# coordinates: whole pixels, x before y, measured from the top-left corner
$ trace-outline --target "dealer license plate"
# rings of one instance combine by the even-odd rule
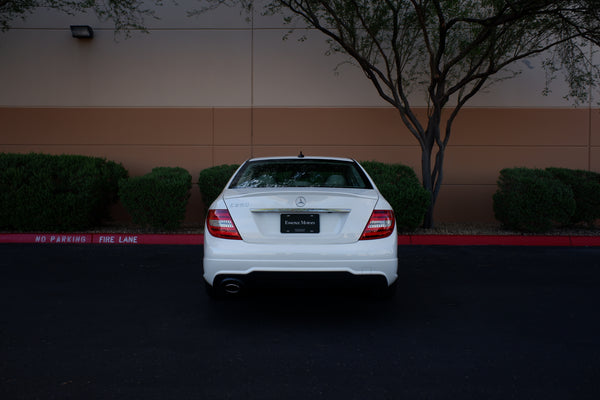
[[[320,225],[319,214],[281,214],[281,233],[320,233]]]

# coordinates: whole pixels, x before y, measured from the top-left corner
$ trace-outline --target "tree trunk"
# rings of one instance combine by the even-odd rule
[[[426,213],[424,218],[423,227],[429,229],[434,228],[434,211],[442,175],[440,173],[442,166],[437,164],[442,162],[443,157],[435,157],[435,163],[432,170],[432,154],[434,145],[440,137],[441,109],[435,109],[429,117],[424,139],[421,146],[422,154],[422,173],[423,187],[431,194],[431,202],[429,208]],[[443,154],[444,149],[440,147],[438,154]]]
[[[430,119],[426,132],[426,136],[421,149],[422,153],[421,159],[422,179],[423,187],[431,194],[431,202],[429,208],[426,213],[424,218],[423,227],[428,229],[433,228],[434,224],[433,214],[435,203],[433,198],[434,184],[431,169],[431,158],[433,146],[433,136],[431,131],[432,127],[431,121]]]

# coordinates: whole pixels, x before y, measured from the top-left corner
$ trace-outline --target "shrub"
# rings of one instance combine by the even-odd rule
[[[575,201],[572,189],[557,179],[550,172],[540,169],[512,168],[501,170],[498,182],[498,189],[493,198],[493,204],[495,216],[507,228],[527,232],[541,233],[549,230],[556,224],[565,224],[569,222],[575,211]]]
[[[593,172],[582,170],[574,170],[562,168],[548,168],[547,171],[551,173],[554,177],[571,188],[573,192],[576,205],[575,211],[569,222],[570,226],[582,223],[592,226],[596,220],[600,218],[600,174]]]
[[[389,164],[373,161],[366,161],[361,164],[374,181],[380,192],[391,205],[394,210],[399,231],[411,231],[420,226],[429,207],[431,202],[431,197],[428,191],[423,188],[413,169],[407,166],[399,164]]]
[[[1,153],[0,158],[0,228],[21,231],[48,230],[71,231],[90,228],[98,224],[109,215],[109,205],[117,200],[118,183],[120,179],[127,177],[127,171],[119,164],[99,158],[75,155],[21,154],[9,154]]]
[[[122,203],[132,218],[133,222],[143,227],[150,227],[157,230],[173,230],[179,228],[185,217],[187,203],[190,196],[191,182],[191,176],[188,171],[182,168],[158,167],[153,169],[151,173],[143,176],[128,179],[124,179],[119,182],[119,194]]]
[[[212,203],[218,196],[224,188],[227,183],[236,170],[239,168],[239,165],[231,164],[233,165],[221,165],[208,168],[201,171],[199,176],[198,183],[199,189],[201,193],[204,206],[206,212]]]

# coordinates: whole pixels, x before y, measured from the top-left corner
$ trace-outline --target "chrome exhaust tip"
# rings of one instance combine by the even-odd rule
[[[220,285],[225,293],[228,295],[237,295],[242,291],[243,287],[243,283],[241,280],[234,278],[227,278],[222,280],[220,284]]]

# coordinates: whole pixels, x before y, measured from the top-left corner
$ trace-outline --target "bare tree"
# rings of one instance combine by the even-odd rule
[[[449,142],[455,118],[466,103],[482,89],[493,82],[515,76],[516,61],[541,55],[545,60],[547,83],[554,79],[559,71],[564,73],[571,90],[567,94],[575,103],[588,101],[589,91],[598,75],[590,56],[591,43],[600,43],[600,0],[553,1],[541,0],[272,0],[264,2],[263,14],[281,14],[289,24],[299,19],[306,25],[323,33],[328,39],[331,53],[343,53],[362,69],[381,97],[397,110],[403,122],[420,145],[423,186],[431,193],[432,203],[423,226],[432,228],[434,206],[442,184],[445,151]],[[203,12],[222,5],[241,6],[252,11],[253,0],[204,0],[205,7],[198,11]],[[414,98],[427,100],[427,118],[420,120],[415,112]]]

